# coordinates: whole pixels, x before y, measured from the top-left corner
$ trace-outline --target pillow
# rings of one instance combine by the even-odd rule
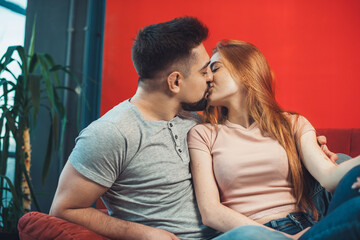
[[[21,217],[18,224],[19,236],[21,240],[48,240],[52,239],[59,240],[110,240],[86,228],[59,218],[42,213],[38,212],[30,212]]]

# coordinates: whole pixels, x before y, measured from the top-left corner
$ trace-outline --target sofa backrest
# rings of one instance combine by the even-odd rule
[[[345,129],[337,128],[335,129],[317,129],[317,135],[324,135],[327,139],[328,144],[327,142],[328,147],[332,152],[339,153],[343,153],[353,157],[360,155],[360,128],[355,128]]]

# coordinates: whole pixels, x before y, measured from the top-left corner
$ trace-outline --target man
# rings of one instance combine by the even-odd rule
[[[187,133],[196,123],[196,115],[184,111],[204,110],[212,79],[212,74],[209,68],[209,57],[202,43],[208,35],[208,29],[195,18],[185,17],[145,27],[139,32],[132,48],[132,59],[139,78],[137,92],[132,98],[121,103],[82,131],[76,141],[76,145],[63,170],[50,212],[53,215],[84,226],[102,235],[115,239],[212,239],[220,234],[216,231],[203,225],[195,200],[189,167],[189,158],[186,140]],[[242,227],[221,236],[217,239],[249,238],[250,231]],[[281,238],[282,234],[258,227],[266,232],[260,234],[258,230],[252,230],[254,239],[264,239],[263,234],[270,239]],[[108,209],[110,216],[90,207],[101,196]]]

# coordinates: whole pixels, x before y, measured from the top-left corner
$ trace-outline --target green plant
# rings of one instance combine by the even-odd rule
[[[66,111],[59,95],[62,91],[71,91],[78,95],[81,93],[81,87],[74,75],[70,72],[68,68],[61,65],[56,65],[49,54],[34,53],[34,45],[35,25],[34,23],[29,49],[27,55],[23,46],[10,46],[0,60],[0,74],[7,72],[10,77],[6,78],[0,78],[0,163],[0,231],[7,232],[11,232],[16,231],[17,220],[25,213],[30,211],[32,200],[37,211],[41,211],[32,187],[30,173],[31,155],[30,134],[36,125],[39,109],[42,107],[48,110],[51,124],[49,131],[48,144],[43,165],[42,179],[44,184],[46,179],[50,164],[52,152],[60,149],[62,144],[65,129],[66,117]],[[6,176],[6,172],[9,153],[10,138],[15,139],[15,173],[13,182]],[[59,75],[60,71],[70,75],[76,82],[77,87],[74,89],[62,86],[60,82]],[[21,74],[17,76],[10,70],[9,65],[15,62],[21,70]],[[17,53],[20,59],[18,62],[13,56]]]

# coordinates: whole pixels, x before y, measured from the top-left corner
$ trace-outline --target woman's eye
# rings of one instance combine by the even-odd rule
[[[212,69],[212,73],[214,73],[221,67],[217,67]]]

